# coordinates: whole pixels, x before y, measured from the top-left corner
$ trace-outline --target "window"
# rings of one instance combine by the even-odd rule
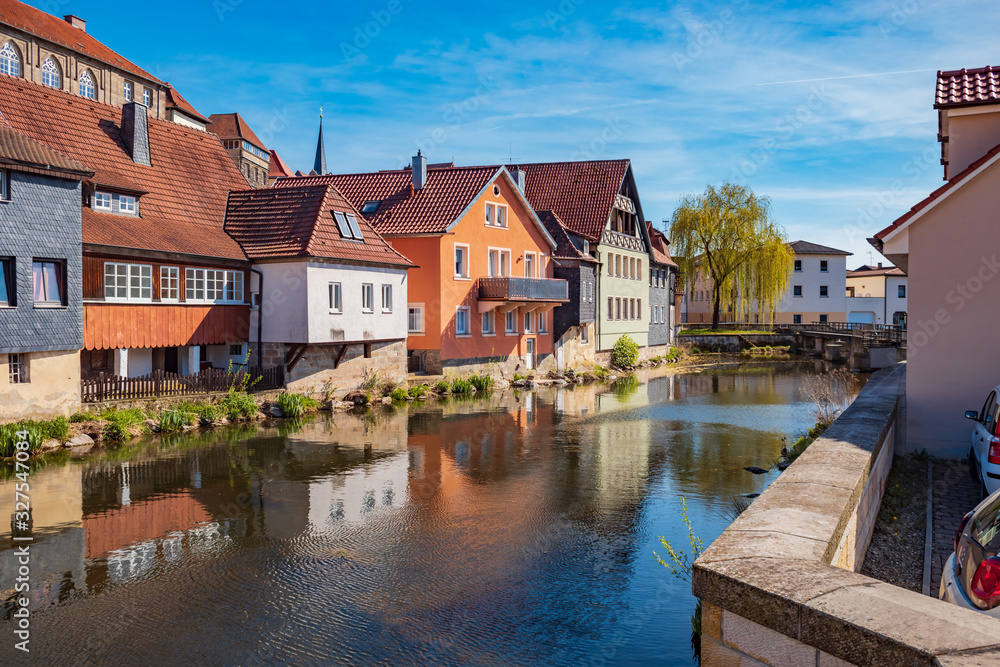
[[[244,275],[242,271],[225,271],[225,300],[231,302],[243,302],[244,298],[243,293],[243,283]]]
[[[348,222],[344,213],[339,211],[334,211],[333,214],[339,230],[340,234],[343,238],[351,239],[353,236]]]
[[[347,213],[346,216],[352,233],[355,240],[363,241],[363,235],[357,220],[356,216],[352,213]]]
[[[10,200],[10,172],[6,170],[0,169],[0,200]]]
[[[828,272],[828,261],[826,260],[821,260],[820,263],[820,272]]]
[[[152,91],[148,88],[143,88],[143,104],[147,107],[152,107]]]
[[[856,297],[855,296],[855,288],[854,286],[850,286],[846,288],[846,296],[850,298]]]
[[[503,277],[509,275],[510,257],[510,251],[494,249],[490,249],[488,256],[488,269],[490,277]]]
[[[607,271],[607,276],[614,276],[614,258],[613,254],[608,256]]]
[[[160,287],[160,296],[161,300],[177,300],[179,297],[179,271],[178,267],[169,267],[161,266]]]
[[[119,213],[135,214],[136,210],[136,198],[133,196],[119,195]]]
[[[608,296],[607,305],[608,306],[607,313],[607,318],[609,321],[613,319],[614,310],[613,307],[613,298]]]
[[[21,71],[19,54],[11,44],[7,41],[0,49],[0,74],[18,77]]]
[[[485,226],[492,226],[494,217],[494,206],[488,203],[485,207]]]
[[[589,325],[584,324],[581,328],[581,344],[589,344]]]
[[[524,322],[523,333],[532,333],[532,314],[529,312],[525,313],[523,318]]]
[[[548,333],[547,324],[547,315],[543,312],[537,314],[536,318],[538,330],[538,333],[543,334]]]
[[[495,334],[494,317],[494,311],[491,310],[482,314],[482,321],[481,326],[483,335],[491,335]]]
[[[636,299],[632,298],[629,301],[629,319],[636,319]]]
[[[11,384],[29,383],[28,364],[28,354],[16,354],[12,353],[7,355],[8,359],[9,383]]]
[[[380,204],[380,201],[376,200],[368,201],[363,205],[361,211],[364,214],[370,214],[376,212]]]
[[[59,305],[64,304],[64,292],[65,269],[63,261],[41,260],[34,260],[32,267],[34,300],[36,304]]]
[[[123,84],[123,96],[126,101],[133,101],[133,84],[126,80]]]
[[[802,297],[802,286],[800,285],[796,285],[794,286],[793,287],[793,296],[796,297]]]
[[[801,324],[802,322],[802,317],[800,314],[796,314],[794,315],[793,316],[793,324]]]
[[[89,70],[82,73],[79,78],[79,95],[89,99],[96,99],[96,88],[90,71]]]
[[[194,269],[188,268],[186,271],[186,301],[201,301],[205,299],[205,269]]]
[[[642,299],[640,298],[636,300],[635,318],[640,319],[642,318]]]
[[[229,347],[229,356],[243,356],[243,344],[231,344]]]
[[[387,313],[392,312],[392,285],[383,283],[381,292],[382,300],[382,312]]]
[[[456,245],[454,246],[455,262],[455,269],[454,278],[469,278],[468,255],[469,249],[467,245]]]
[[[485,207],[485,222],[486,226],[491,226],[505,228],[507,225],[507,207],[503,205],[488,203]]]
[[[466,336],[470,335],[469,320],[469,307],[465,306],[457,307],[455,320],[456,324],[456,335],[462,336]]]
[[[496,224],[498,227],[505,228],[507,227],[507,210],[505,206],[497,205],[496,210]]]
[[[368,313],[374,312],[374,293],[373,284],[362,284],[362,311]]]
[[[620,321],[621,317],[621,298],[617,297],[615,299],[615,319]]]
[[[517,332],[516,327],[516,316],[515,311],[508,311],[505,315],[505,333],[512,334]]]
[[[42,68],[42,83],[46,86],[57,89],[61,87],[61,75],[58,66],[54,60],[50,57],[43,62]]]
[[[408,306],[408,333],[424,333],[423,316],[423,306],[421,305],[412,304]]]
[[[636,268],[634,277],[636,280],[640,280],[643,272],[642,267],[642,262],[641,258],[636,258]]]
[[[801,272],[802,270],[802,260],[794,260],[794,271],[797,272]]]
[[[186,301],[237,302],[244,302],[244,276],[242,271],[230,271],[188,268],[185,273],[186,279]]]
[[[621,259],[622,259],[620,255],[615,255],[615,277],[621,277]]]
[[[93,208],[99,210],[105,210],[110,211],[112,208],[112,197],[110,193],[104,192],[95,192]]]
[[[819,321],[820,323],[824,323],[828,322],[828,315],[826,314],[820,314],[819,317]]]
[[[535,264],[535,254],[526,252],[524,256],[524,273],[525,277],[530,278],[534,278],[535,276],[534,270]]]
[[[906,296],[906,285],[898,285],[898,289],[897,294],[898,294],[898,298],[905,298]]]
[[[338,282],[332,282],[328,284],[329,309],[331,313],[341,314],[343,312],[342,295],[342,284]]]
[[[12,307],[16,306],[16,282],[14,278],[14,262],[13,258],[0,258],[0,307]]]
[[[828,297],[828,286],[822,285],[824,286],[820,286],[819,291],[819,296],[822,297]]]

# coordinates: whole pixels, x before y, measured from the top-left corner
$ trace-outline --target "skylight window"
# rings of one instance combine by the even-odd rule
[[[367,201],[362,208],[361,212],[366,214],[373,213],[377,210],[380,204],[380,201],[372,200],[374,201]]]
[[[349,239],[353,237],[348,223],[345,214],[339,211],[334,211],[333,214],[337,223],[338,228],[342,237]]]
[[[353,237],[357,240],[363,240],[363,236],[360,228],[357,221],[356,217],[352,214],[348,212],[347,217]]]

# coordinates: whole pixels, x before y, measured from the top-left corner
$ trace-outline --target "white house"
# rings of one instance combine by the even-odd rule
[[[407,270],[414,265],[385,242],[330,183],[232,192],[227,210],[226,231],[237,240],[253,263],[252,288],[262,295],[251,316],[249,339],[261,341],[260,354],[267,365],[285,365],[287,386],[293,391],[320,394],[356,389],[367,373],[377,373],[381,379],[401,381],[406,377],[407,297]]]
[[[907,276],[900,268],[892,266],[884,267],[880,263],[874,267],[865,265],[847,273],[846,286],[847,320],[854,323],[906,325],[907,309]]]

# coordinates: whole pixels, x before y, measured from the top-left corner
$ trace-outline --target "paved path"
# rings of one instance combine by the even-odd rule
[[[930,596],[938,596],[943,565],[952,552],[954,539],[961,518],[978,504],[981,498],[979,481],[972,479],[966,459],[958,460],[934,459],[933,474],[933,523]]]

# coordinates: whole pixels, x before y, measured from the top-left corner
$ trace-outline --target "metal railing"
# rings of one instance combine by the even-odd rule
[[[906,329],[901,326],[897,325],[845,322],[814,322],[809,324],[799,325],[786,325],[788,329],[800,332],[839,334],[861,339],[864,344],[869,347],[898,347],[905,343],[906,337]]]
[[[490,278],[480,278],[478,282],[479,299],[494,300],[531,301],[568,301],[568,281],[561,279],[510,277],[494,277]]]

